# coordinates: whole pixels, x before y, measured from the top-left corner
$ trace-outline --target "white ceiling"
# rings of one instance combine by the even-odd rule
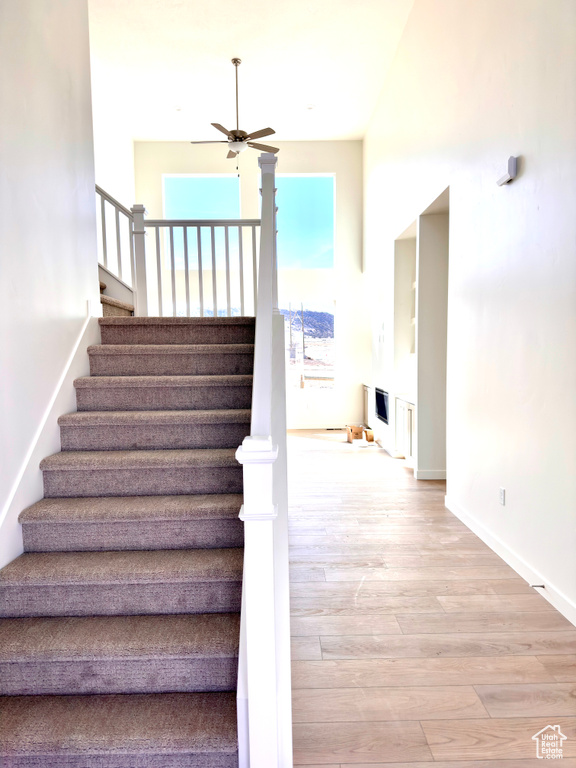
[[[276,130],[276,140],[329,140],[362,138],[415,0],[202,0],[89,0],[90,31],[95,129],[104,122],[118,126],[123,134],[137,140],[200,140],[221,138],[210,122],[219,122],[229,129],[235,127],[234,69],[230,58],[240,56],[240,128],[250,132],[270,126]]]

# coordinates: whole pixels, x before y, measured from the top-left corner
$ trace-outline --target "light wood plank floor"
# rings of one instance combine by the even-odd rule
[[[576,629],[444,507],[445,483],[437,481],[415,481],[411,472],[376,446],[359,450],[346,443],[344,432],[300,431],[289,434],[289,450],[294,756],[297,767],[315,768],[541,768],[532,736],[548,725],[559,725],[567,739],[563,744],[562,768],[576,768]]]

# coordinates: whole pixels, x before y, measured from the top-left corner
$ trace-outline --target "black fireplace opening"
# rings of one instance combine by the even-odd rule
[[[376,403],[376,414],[377,418],[386,424],[389,424],[388,417],[388,393],[381,389],[375,387]]]

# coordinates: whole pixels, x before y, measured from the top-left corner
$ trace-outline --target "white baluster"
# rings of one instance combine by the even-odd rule
[[[244,271],[243,248],[243,240],[244,228],[239,225],[238,230],[239,263],[240,292],[240,315],[244,317]]]
[[[157,268],[157,276],[158,298],[159,305],[158,312],[160,316],[164,316],[163,309],[163,297],[162,274],[161,254],[160,235],[160,227],[156,225],[155,230],[156,262]]]
[[[186,317],[190,317],[190,296],[189,273],[188,237],[188,227],[184,226],[183,229],[184,262],[185,278],[186,313]]]
[[[203,281],[203,266],[202,255],[201,232],[201,226],[196,226],[197,236],[197,248],[198,270],[199,297],[200,315],[202,318],[204,315]]]
[[[121,245],[120,222],[120,210],[115,206],[115,217],[116,239],[117,263],[118,275],[121,280],[123,279],[123,272],[121,252]]]
[[[218,317],[217,302],[217,284],[216,261],[215,232],[215,226],[210,226],[211,238],[212,279],[213,297],[213,317]]]
[[[174,240],[174,227],[170,225],[169,230],[170,263],[171,277],[172,305],[172,314],[175,318],[177,314],[176,301],[176,284],[175,263]]]
[[[227,316],[231,317],[231,301],[230,268],[229,241],[229,225],[224,225],[225,247],[225,256],[226,278],[226,288],[227,310]]]

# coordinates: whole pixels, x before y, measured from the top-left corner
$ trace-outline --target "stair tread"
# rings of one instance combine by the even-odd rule
[[[236,448],[216,448],[212,449],[175,449],[95,451],[62,451],[47,457],[40,462],[40,469],[44,471],[101,470],[136,469],[168,469],[187,467],[234,467],[238,466],[235,456]]]
[[[217,753],[236,754],[237,746],[235,692],[214,693],[120,694],[89,696],[9,696],[0,698],[0,755],[65,755],[138,755],[202,753]]]
[[[216,581],[234,582],[242,580],[243,549],[239,548],[222,549],[170,550],[135,551],[131,550],[94,552],[70,552],[24,553],[0,570],[0,586],[31,585],[42,586],[68,584],[113,584],[172,583]]]
[[[198,495],[164,496],[100,497],[68,498],[45,498],[25,509],[19,516],[19,522],[29,524],[50,522],[53,523],[88,522],[106,521],[111,522],[200,520],[219,519],[237,519],[242,501],[242,494],[200,494]]]
[[[247,354],[254,355],[254,344],[237,343],[237,344],[111,344],[93,345],[88,347],[88,355],[127,355],[131,354],[138,355],[160,355],[167,354],[171,355],[212,354]]]
[[[127,317],[99,318],[99,323],[101,326],[116,325],[128,325],[133,326],[138,325],[159,326],[157,325],[180,326],[187,325],[191,326],[198,325],[210,326],[243,325],[255,326],[255,317],[242,316],[230,317],[222,317]]]
[[[161,411],[83,411],[70,413],[59,417],[58,422],[59,426],[79,426],[128,425],[174,425],[240,423],[250,423],[251,411],[247,409],[223,409],[221,410],[183,410]]]
[[[224,374],[207,375],[141,375],[119,376],[94,376],[80,377],[73,382],[76,389],[85,388],[90,389],[150,387],[158,388],[175,387],[225,387],[252,386],[252,375],[244,374]]]
[[[73,661],[103,659],[139,659],[163,657],[183,657],[208,658],[238,656],[239,614],[223,613],[219,614],[192,614],[172,615],[6,618],[0,620],[0,662]]]
[[[104,294],[100,294],[100,299],[101,303],[127,310],[128,311],[134,311],[134,307],[133,305],[114,298],[110,296]]]

